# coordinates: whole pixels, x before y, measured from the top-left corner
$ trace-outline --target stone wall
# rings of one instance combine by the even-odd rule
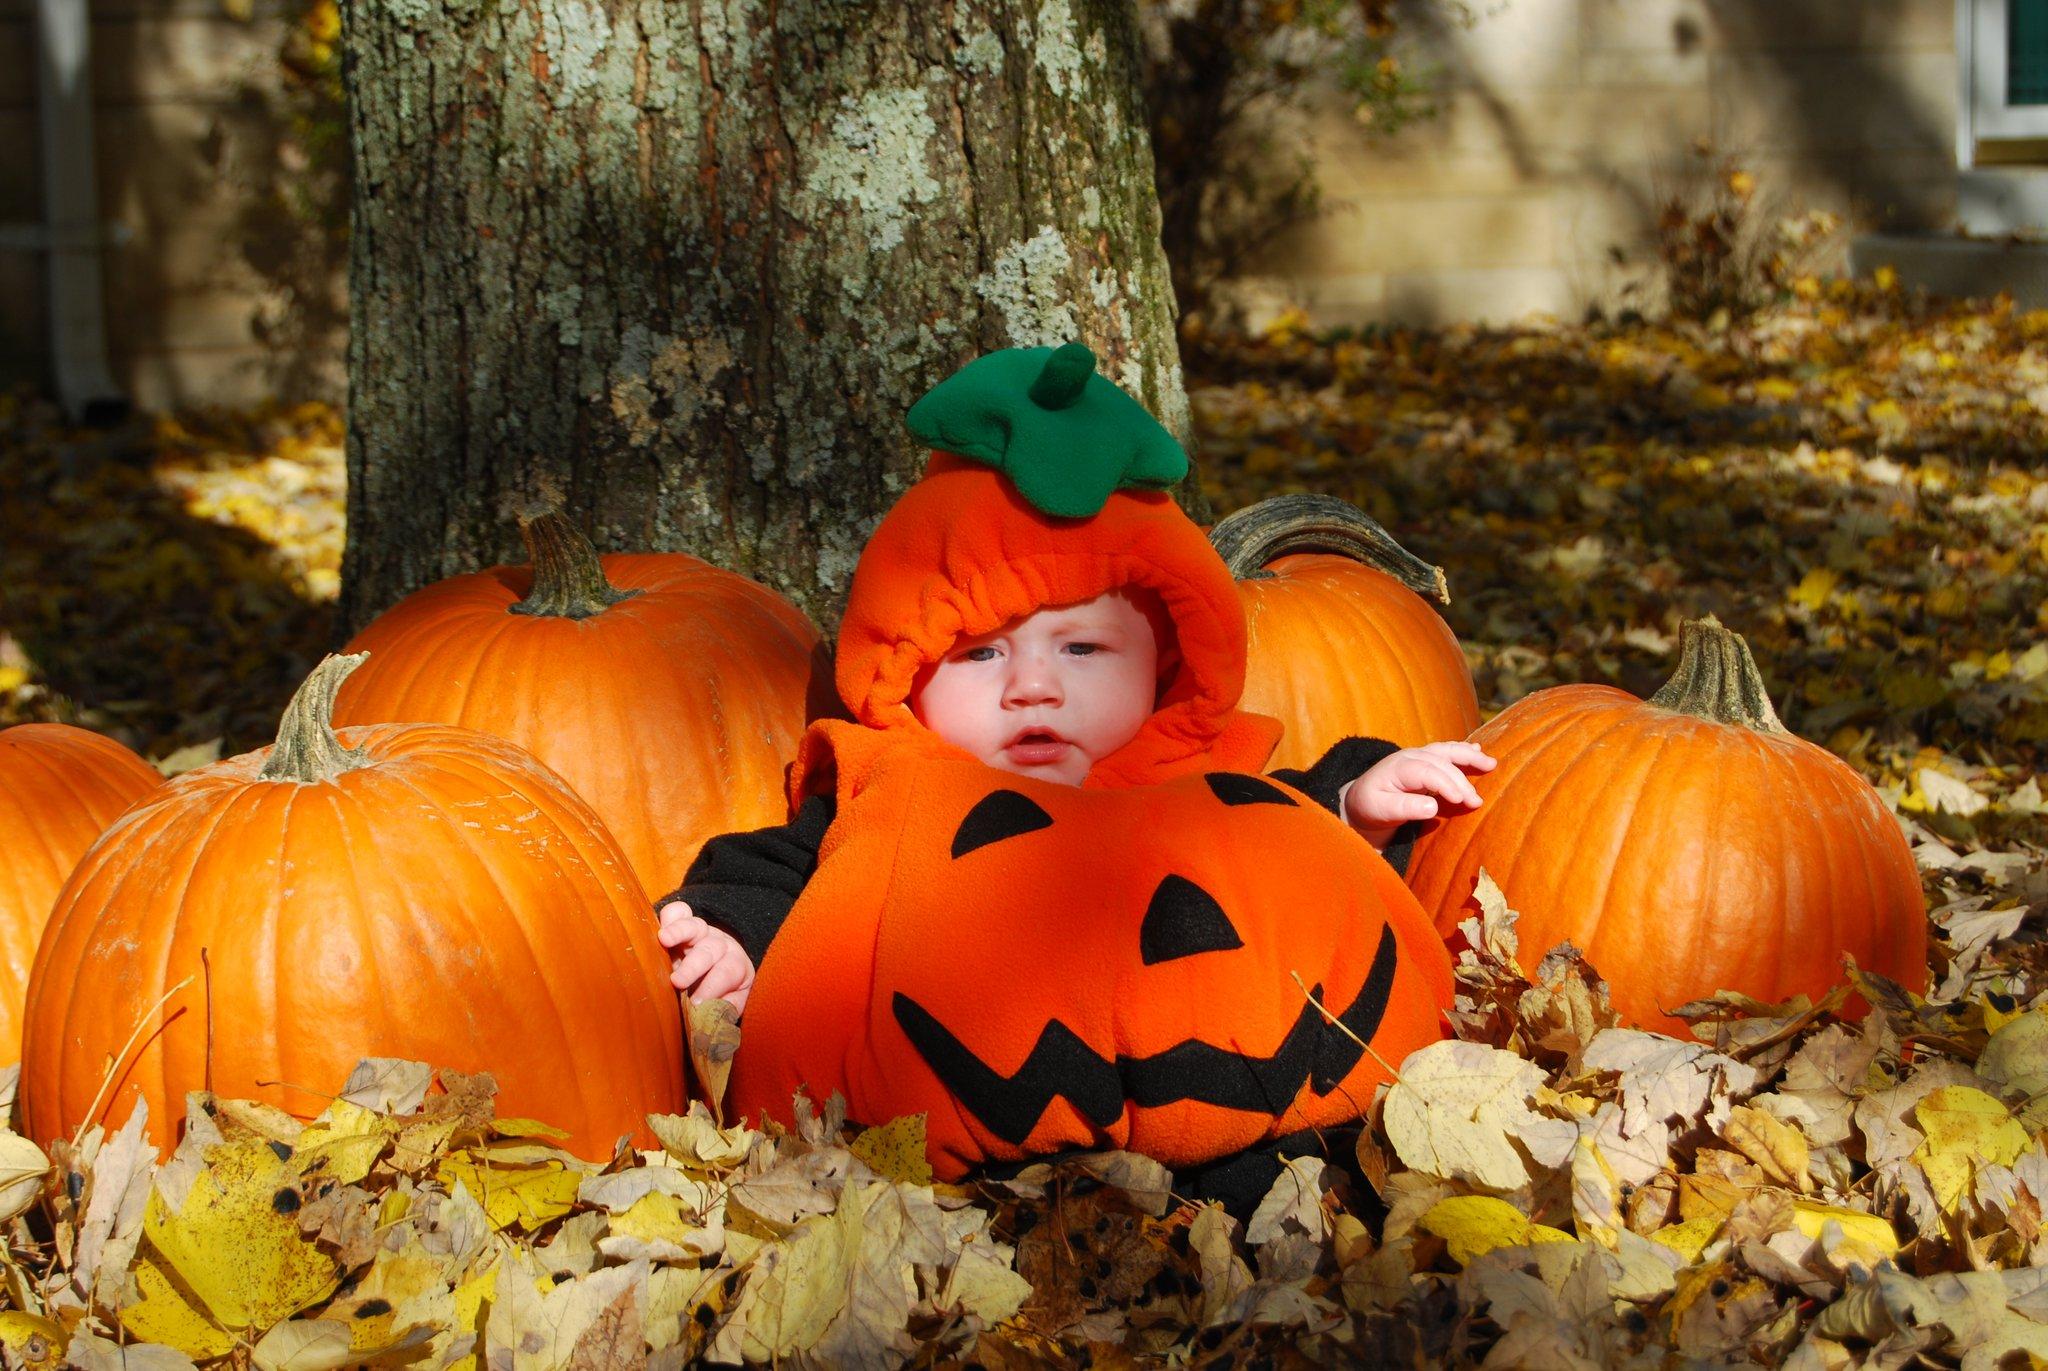
[[[283,143],[290,124],[281,89],[278,54],[294,3],[256,0],[246,21],[229,17],[220,0],[92,0],[92,68],[102,218],[126,238],[103,252],[110,362],[116,379],[144,406],[339,395],[343,379],[341,318],[346,285],[321,229],[287,208],[294,186]],[[0,0],[0,223],[16,225],[40,220],[42,196],[36,101],[34,8],[30,0]],[[48,383],[47,301],[42,255],[0,247],[0,380]]]
[[[1468,23],[1445,21],[1441,0],[1402,13],[1409,64],[1434,77],[1437,113],[1387,138],[1370,137],[1332,92],[1291,128],[1291,139],[1317,161],[1327,212],[1283,237],[1235,292],[1257,318],[1298,303],[1319,323],[1501,321],[1541,312],[1573,318],[1590,306],[1655,305],[1646,270],[1658,208],[1674,196],[1693,193],[1731,162],[1756,176],[1758,214],[1830,209],[1852,227],[1935,228],[1954,218],[1956,88],[1953,0],[1467,0]]]

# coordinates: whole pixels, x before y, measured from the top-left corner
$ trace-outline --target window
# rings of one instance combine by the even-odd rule
[[[2048,0],[1958,0],[1957,42],[1962,96],[1959,106],[1958,155],[1963,167],[2004,159],[1985,155],[1987,141],[2048,139]]]

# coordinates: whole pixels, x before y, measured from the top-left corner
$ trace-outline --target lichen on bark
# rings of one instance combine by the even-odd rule
[[[442,9],[407,0],[360,0],[343,8],[355,175],[351,343],[350,532],[343,615],[351,626],[433,578],[519,557],[515,513],[550,493],[606,548],[685,549],[780,588],[831,627],[866,531],[923,465],[901,416],[927,387],[985,349],[1081,339],[1177,433],[1188,431],[1127,0],[945,0],[929,6],[841,0],[528,0]]]

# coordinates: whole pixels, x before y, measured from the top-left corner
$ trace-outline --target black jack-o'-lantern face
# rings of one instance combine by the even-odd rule
[[[1450,981],[1444,948],[1396,875],[1335,817],[1267,778],[1219,771],[1144,790],[1080,790],[1007,777],[993,790],[985,767],[929,768],[915,799],[876,935],[870,1046],[846,1091],[853,1116],[874,1120],[925,1110],[933,1153],[965,1166],[1080,1147],[1129,1147],[1178,1166],[1206,1161],[1297,1129],[1357,1118],[1394,1061],[1439,1036]],[[933,774],[973,785],[932,785]]]

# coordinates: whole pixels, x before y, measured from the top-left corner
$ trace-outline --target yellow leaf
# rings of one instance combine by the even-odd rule
[[[1811,611],[1819,611],[1826,603],[1833,592],[1839,580],[1837,573],[1825,567],[1818,567],[1808,571],[1798,586],[1788,593],[1789,599]]]
[[[573,1210],[582,1175],[555,1161],[531,1165],[496,1165],[482,1159],[475,1150],[465,1149],[442,1159],[436,1172],[445,1185],[463,1184],[482,1207],[494,1228],[501,1230],[515,1224],[530,1231]]]
[[[1805,1135],[1761,1109],[1749,1106],[1734,1106],[1722,1131],[1724,1139],[1753,1161],[1771,1178],[1803,1192],[1812,1188],[1808,1172],[1809,1148]]]
[[[324,1113],[301,1132],[293,1149],[293,1165],[301,1174],[317,1172],[351,1185],[366,1176],[393,1137],[404,1129],[404,1121],[383,1116],[345,1100],[335,1100]]]
[[[1899,1247],[1897,1236],[1885,1220],[1868,1212],[1806,1200],[1799,1200],[1794,1202],[1794,1220],[1800,1231],[1810,1238],[1820,1240],[1827,1223],[1833,1222],[1839,1225],[1846,1237],[1859,1244],[1875,1249],[1883,1255],[1894,1255]]]
[[[1781,401],[1794,399],[1799,393],[1799,387],[1793,382],[1784,378],[1770,377],[1755,382],[1754,391],[1759,397]]]
[[[12,691],[28,683],[31,675],[28,671],[18,666],[0,666],[0,692]]]
[[[1726,1215],[1703,1215],[1661,1228],[1650,1234],[1650,1239],[1680,1254],[1689,1264],[1698,1261],[1702,1252],[1724,1225]]]
[[[559,1128],[536,1120],[525,1118],[502,1118],[494,1121],[491,1127],[497,1135],[503,1137],[542,1138],[560,1140],[568,1138],[571,1134]]]
[[[1451,1258],[1462,1266],[1495,1248],[1574,1241],[1572,1235],[1545,1225],[1538,1224],[1508,1203],[1492,1196],[1455,1196],[1435,1203],[1418,1221],[1420,1227],[1446,1240]]]
[[[926,1114],[921,1113],[896,1118],[889,1123],[865,1129],[851,1145],[851,1152],[880,1175],[888,1179],[918,1185],[931,1185],[934,1175],[927,1156]]]
[[[335,1299],[324,1312],[325,1317],[345,1320],[350,1334],[350,1352],[357,1361],[405,1344],[410,1326],[418,1321],[413,1315],[424,1307],[436,1307],[444,1316],[435,1320],[437,1331],[452,1336],[449,1313],[453,1302],[446,1286],[451,1277],[448,1257],[432,1253],[414,1237],[400,1250],[380,1249],[370,1269],[346,1296]]]
[[[301,1198],[285,1162],[268,1142],[227,1143],[208,1149],[206,1168],[196,1177],[180,1211],[173,1214],[160,1195],[152,1192],[144,1215],[144,1234],[169,1268],[219,1326],[230,1331],[265,1329],[328,1296],[339,1282],[335,1261],[301,1235],[295,1217]]]
[[[610,1233],[638,1239],[645,1242],[668,1242],[680,1246],[690,1233],[702,1230],[684,1220],[681,1203],[675,1196],[659,1192],[649,1192],[623,1211],[611,1217],[608,1226]]]
[[[1679,1176],[1679,1210],[1682,1218],[1688,1220],[1710,1217],[1723,1222],[1732,1212],[1735,1206],[1752,1187],[1739,1185],[1725,1178],[1707,1174]]]
[[[196,1296],[174,1279],[160,1257],[145,1247],[138,1255],[131,1269],[140,1297],[120,1312],[119,1320],[124,1331],[133,1339],[170,1345],[198,1362],[227,1354],[238,1341],[204,1312]]]
[[[1995,1005],[1986,1000],[1983,1004],[1983,1022],[1985,1030],[1994,1036],[2009,1025],[2037,1014],[2037,1010],[2016,1008],[2010,1011],[2002,1011]]]
[[[474,1371],[486,1371],[485,1348],[483,1337],[484,1326],[495,1298],[495,1289],[498,1273],[504,1267],[495,1264],[487,1270],[456,1287],[453,1297],[454,1311],[453,1330],[458,1335],[475,1333],[476,1343],[473,1353],[459,1365]]]
[[[1872,404],[1866,414],[1881,437],[1894,440],[1905,435],[1910,428],[1910,421],[1902,408],[1894,401],[1887,398]]]
[[[1968,1086],[1948,1086],[1932,1091],[1915,1107],[1915,1115],[1926,1138],[1911,1156],[1924,1172],[1943,1212],[1953,1212],[1968,1192],[1978,1164],[1986,1161],[2010,1167],[2029,1143],[2028,1133],[1998,1099]]]
[[[12,1356],[12,1363],[30,1371],[51,1371],[63,1364],[68,1337],[62,1326],[47,1318],[17,1311],[0,1312],[0,1345]]]

